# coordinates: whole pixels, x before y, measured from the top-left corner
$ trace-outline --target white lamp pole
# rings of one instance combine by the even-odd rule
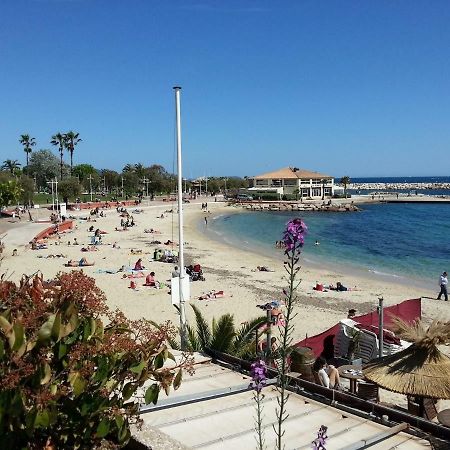
[[[180,95],[181,87],[174,87],[175,94],[176,118],[177,150],[178,201],[179,231],[179,268],[180,272],[179,283],[179,289],[180,323],[181,349],[185,350],[187,346],[187,338],[185,301],[183,287],[185,277],[184,256],[183,215],[182,192],[182,178],[181,137],[181,127],[180,104]]]

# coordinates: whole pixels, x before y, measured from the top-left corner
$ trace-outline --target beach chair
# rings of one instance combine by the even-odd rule
[[[358,383],[357,388],[357,396],[363,399],[371,401],[378,402],[379,400],[379,389],[377,384],[362,381]]]

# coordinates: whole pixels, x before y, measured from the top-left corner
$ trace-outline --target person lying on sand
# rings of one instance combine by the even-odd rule
[[[222,290],[218,291],[212,290],[210,292],[202,294],[198,299],[200,300],[204,300],[216,298],[220,298],[224,297],[224,291]]]
[[[130,251],[131,254],[141,254],[143,253],[142,249],[133,249],[133,247]]]
[[[80,261],[74,260],[69,260],[65,265],[65,266],[70,267],[79,267],[92,266],[96,263],[92,262],[88,262],[84,257],[79,260]]]
[[[161,232],[152,228],[150,229],[144,229],[144,233],[160,234],[161,234]]]
[[[39,254],[38,258],[45,258],[49,259],[54,258],[66,258],[67,256],[68,255],[60,254],[50,254],[46,256],[40,255]]]
[[[346,291],[355,291],[359,290],[356,286],[352,288],[348,288],[344,286],[343,286],[341,282],[337,282],[336,285],[337,286],[331,285],[328,287],[330,290],[343,292]]]
[[[89,245],[91,246],[83,247],[81,249],[82,252],[87,252],[98,251],[99,249],[94,245]]]
[[[121,228],[115,227],[115,231],[119,231],[120,232],[125,231],[129,231],[127,227],[123,226],[125,227]]]
[[[266,266],[257,266],[257,269],[251,270],[254,271],[270,272],[274,272],[275,271],[270,269]]]

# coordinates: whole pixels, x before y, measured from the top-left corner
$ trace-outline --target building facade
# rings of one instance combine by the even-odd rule
[[[252,177],[252,185],[248,190],[255,195],[272,192],[280,195],[293,194],[305,199],[315,199],[328,197],[332,197],[334,192],[334,178],[328,175],[323,174],[293,167],[287,167],[276,171]]]

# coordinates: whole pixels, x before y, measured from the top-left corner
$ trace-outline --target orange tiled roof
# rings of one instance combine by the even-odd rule
[[[273,172],[266,173],[261,175],[255,176],[252,178],[259,179],[312,179],[333,178],[331,176],[307,170],[289,167],[286,167]]]

